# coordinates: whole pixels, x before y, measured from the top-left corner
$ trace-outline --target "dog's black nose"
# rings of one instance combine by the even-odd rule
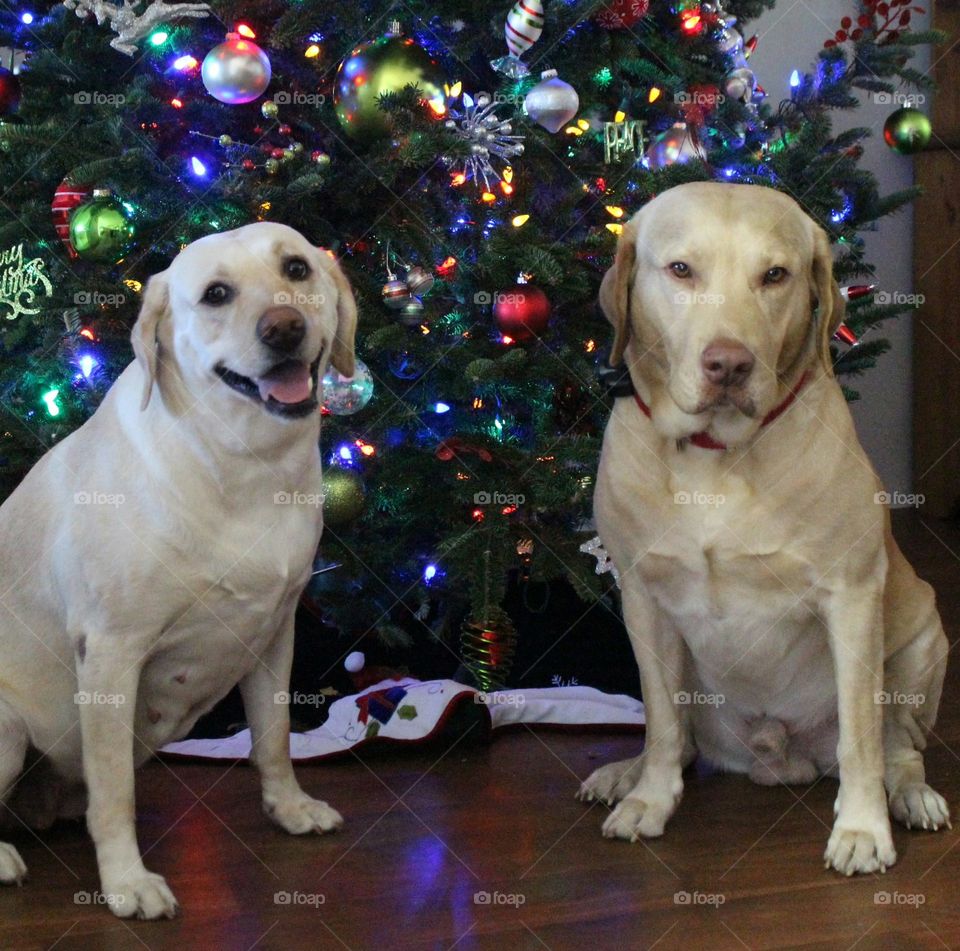
[[[701,364],[704,375],[710,383],[722,386],[733,386],[743,384],[752,372],[755,364],[755,357],[746,347],[734,340],[719,338],[705,348],[701,356]]]
[[[303,316],[293,307],[284,305],[270,308],[263,313],[256,324],[256,334],[258,339],[273,350],[283,354],[289,354],[296,350],[302,342],[306,334],[306,326]]]

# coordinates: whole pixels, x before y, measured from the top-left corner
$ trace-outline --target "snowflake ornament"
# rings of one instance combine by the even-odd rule
[[[462,162],[462,172],[464,179],[471,178],[478,183],[482,180],[486,190],[490,191],[490,180],[500,181],[500,173],[494,168],[491,159],[496,158],[502,160],[505,166],[510,164],[510,159],[523,153],[523,136],[513,134],[511,122],[495,114],[498,104],[487,92],[480,92],[475,99],[465,92],[462,95],[462,111],[451,107],[445,126],[470,146],[470,153],[466,158],[450,161],[451,166],[456,161]]]

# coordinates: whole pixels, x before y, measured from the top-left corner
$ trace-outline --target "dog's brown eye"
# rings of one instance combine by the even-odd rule
[[[763,283],[766,285],[776,284],[781,282],[787,277],[788,273],[784,267],[776,266],[766,271],[763,278]]]
[[[687,263],[680,261],[669,263],[669,268],[676,277],[683,278],[689,277],[691,272],[689,265]]]
[[[288,259],[285,263],[284,268],[286,276],[293,280],[299,281],[307,278],[310,273],[310,267],[304,259],[297,257]]]
[[[213,283],[206,288],[202,298],[202,302],[211,306],[219,306],[224,304],[232,297],[232,291],[228,286],[222,283]]]

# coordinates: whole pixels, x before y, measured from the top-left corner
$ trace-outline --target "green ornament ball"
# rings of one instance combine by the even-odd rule
[[[911,155],[923,150],[929,142],[932,134],[930,119],[920,110],[910,107],[903,107],[892,113],[884,124],[883,133],[886,144],[894,151],[902,155]]]
[[[71,215],[69,223],[70,241],[79,256],[84,259],[101,264],[114,264],[123,259],[134,245],[134,228],[129,210],[121,201],[105,191],[95,190],[91,201],[78,207]]]
[[[334,104],[338,119],[345,132],[355,139],[368,141],[387,136],[391,130],[391,117],[378,107],[378,98],[385,93],[400,92],[408,85],[417,85],[424,100],[440,103],[444,101],[443,86],[445,79],[437,62],[410,38],[389,33],[378,38],[358,45],[340,65],[334,83]]]
[[[350,468],[333,467],[325,470],[323,477],[323,517],[325,525],[335,529],[346,527],[363,513],[365,506],[365,490],[359,474]]]

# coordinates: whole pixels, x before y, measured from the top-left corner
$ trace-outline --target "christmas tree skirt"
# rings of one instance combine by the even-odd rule
[[[478,693],[475,689],[449,680],[420,681],[410,678],[382,681],[355,695],[343,697],[332,704],[325,724],[308,732],[291,734],[291,757],[297,761],[312,761],[340,755],[362,744],[418,744],[437,736],[455,711],[464,704],[475,705],[487,732],[523,724],[535,724],[555,727],[641,729],[645,722],[643,702],[627,696],[607,694],[590,687],[574,686]],[[250,751],[250,731],[245,729],[227,738],[185,740],[167,745],[160,752],[164,757],[238,761],[248,758]]]

